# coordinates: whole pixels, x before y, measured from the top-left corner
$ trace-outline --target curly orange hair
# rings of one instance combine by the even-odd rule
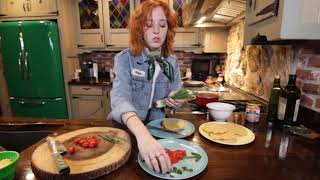
[[[161,0],[145,0],[147,1],[142,2],[140,6],[131,14],[129,22],[130,45],[131,51],[132,49],[132,54],[135,56],[139,55],[143,50],[144,46],[144,42],[142,37],[144,37],[144,28],[149,16],[151,15],[152,11],[155,7],[160,6],[163,8],[166,18],[167,18],[168,28],[166,39],[163,45],[162,46],[162,55],[166,57],[173,53],[173,45],[176,28],[177,19],[175,13],[173,13],[167,3]]]

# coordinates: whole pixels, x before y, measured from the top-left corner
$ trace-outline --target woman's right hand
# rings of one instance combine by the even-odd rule
[[[165,173],[169,171],[172,167],[172,165],[169,157],[165,151],[164,147],[157,141],[148,133],[143,133],[145,134],[139,134],[142,136],[137,137],[138,146],[140,153],[140,154],[145,161],[147,165],[149,168],[154,170],[159,173],[160,172]]]
[[[135,136],[137,140],[139,150],[140,154],[145,161],[147,165],[150,169],[154,169],[155,171],[159,173],[160,172],[165,173],[169,171],[170,171],[171,167],[172,167],[171,162],[169,157],[165,151],[164,147],[157,141],[153,138],[148,130],[138,117],[135,112],[128,112],[122,115],[122,117],[123,121]]]

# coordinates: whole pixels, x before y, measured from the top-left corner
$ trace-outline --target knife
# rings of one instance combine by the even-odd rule
[[[170,133],[176,134],[179,135],[186,135],[183,133],[174,131],[166,129],[163,128],[150,125],[146,125],[147,128],[149,129],[153,129],[165,132]]]
[[[58,141],[56,140],[52,137],[48,136],[47,139],[46,138],[50,151],[51,149],[51,154],[54,160],[58,171],[60,175],[66,175],[70,173],[70,169],[66,162],[64,160],[61,155],[62,153],[66,152],[66,150],[64,146]]]

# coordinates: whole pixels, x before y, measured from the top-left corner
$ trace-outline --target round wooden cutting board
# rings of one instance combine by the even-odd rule
[[[64,144],[67,149],[71,146],[75,146],[77,150],[72,154],[68,153],[62,156],[63,158],[70,168],[70,173],[68,178],[75,179],[93,179],[109,173],[121,167],[129,158],[131,151],[131,145],[130,136],[124,131],[120,129],[107,127],[94,127],[90,128],[87,128],[74,131],[54,137],[57,140]],[[66,179],[59,174],[47,143],[47,141],[37,147],[33,153],[31,160],[32,171],[38,176],[44,179]],[[78,137],[87,137],[92,135],[96,136],[98,140],[98,146],[95,148],[84,148],[78,145],[73,140]],[[100,135],[107,135],[121,139],[121,143],[112,143],[101,138]]]

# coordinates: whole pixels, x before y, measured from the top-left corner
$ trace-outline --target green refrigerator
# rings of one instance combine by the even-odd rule
[[[0,46],[5,77],[9,93],[12,112],[14,116],[27,117],[60,118],[68,118],[67,106],[65,92],[62,66],[59,39],[58,28],[56,23],[52,21],[16,21],[14,22],[0,22]]]

